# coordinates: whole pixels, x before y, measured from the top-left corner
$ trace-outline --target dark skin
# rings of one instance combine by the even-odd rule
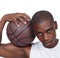
[[[18,27],[17,18],[19,20],[24,24],[26,24],[29,20],[30,22],[30,18],[27,14],[23,13],[13,13],[11,14],[7,14],[3,16],[0,22],[0,42],[1,44],[2,32],[2,31],[6,22],[10,22],[13,21]]]
[[[5,58],[29,58],[29,56],[28,56],[30,52],[29,53],[29,49],[30,47],[25,48],[27,47],[17,47],[10,43],[11,44],[1,44],[0,49],[0,56],[4,57]]]
[[[55,30],[57,29],[57,25],[56,21],[52,23],[48,20],[44,21],[42,23],[38,23],[34,25],[34,28],[35,34],[42,43],[44,47],[48,48],[52,48],[57,45],[58,41],[58,39],[56,39],[56,31]]]
[[[55,31],[57,29],[57,24],[56,21],[55,21],[52,23],[48,20],[43,21],[42,23],[37,23],[32,26],[34,27],[34,32],[35,34],[42,43],[44,47],[46,47],[46,48],[52,48],[55,47],[57,44],[58,43],[58,39],[56,39],[56,32]],[[9,58],[10,57],[10,58],[14,58],[15,56],[18,56],[18,58],[20,58],[20,56],[21,55],[20,52],[21,52],[21,49],[23,49],[23,51],[26,51],[24,53],[28,55],[28,58],[30,57],[30,50],[31,50],[31,45],[28,46],[26,47],[22,47],[22,48],[21,47],[17,47],[12,44],[8,44],[6,45],[5,43],[4,45],[0,45],[0,51],[1,53],[0,54],[2,56],[6,57],[6,58]],[[14,52],[12,53],[12,52]],[[15,52],[17,52],[15,53]],[[1,30],[2,30],[2,29]],[[17,53],[17,54],[16,54]],[[20,54],[20,55],[19,55]]]
[[[0,56],[2,56],[6,58],[29,58],[28,55],[29,55],[29,51],[28,51],[30,46],[26,48],[27,47],[22,48],[24,47],[17,47],[10,43],[11,44],[1,44],[2,34],[3,29],[6,22],[10,22],[13,21],[18,27],[18,24],[16,20],[18,19],[19,20],[24,24],[25,24],[30,21],[30,18],[27,14],[23,13],[13,13],[11,14],[7,14],[3,16],[0,22]]]

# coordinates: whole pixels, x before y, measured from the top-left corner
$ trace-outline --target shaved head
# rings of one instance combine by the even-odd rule
[[[32,20],[33,24],[38,23],[40,23],[46,20],[50,20],[52,23],[54,20],[54,19],[51,13],[47,11],[39,11],[37,12],[33,15]]]

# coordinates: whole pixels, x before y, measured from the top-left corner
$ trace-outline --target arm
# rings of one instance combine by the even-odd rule
[[[10,44],[4,44],[3,46],[3,43],[0,47],[0,56],[7,58],[29,58],[27,53],[21,48],[19,47],[15,47],[14,45]]]
[[[17,23],[17,19],[21,21],[22,23],[26,24],[28,20],[29,22],[30,20],[30,18],[27,14],[23,13],[13,13],[11,14],[7,14],[3,16],[0,22],[0,42],[1,44],[2,32],[3,28],[6,22],[9,21],[7,22],[13,21],[17,26],[18,24]]]
[[[5,24],[5,20],[4,22],[3,18],[0,22],[0,45],[1,43],[2,35],[2,31]]]

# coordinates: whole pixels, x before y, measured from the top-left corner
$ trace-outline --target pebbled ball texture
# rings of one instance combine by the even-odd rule
[[[30,43],[34,40],[35,36],[33,30],[31,21],[26,24],[21,23],[23,22],[18,21],[19,27],[13,22],[9,22],[8,26],[7,27],[7,35],[8,39],[12,42],[11,43],[17,46],[23,46],[21,47],[25,46],[29,46],[27,45],[32,44]]]

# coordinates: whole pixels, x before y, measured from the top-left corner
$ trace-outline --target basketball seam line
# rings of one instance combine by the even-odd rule
[[[26,44],[24,42],[20,41],[22,44]],[[25,37],[24,39],[28,38],[30,37]],[[19,40],[16,42],[16,46],[17,44],[17,43]],[[33,36],[29,36],[31,37]]]
[[[11,25],[10,23],[10,28],[12,33]],[[13,35],[15,38],[14,32]]]
[[[16,39],[20,34],[22,34],[27,28],[28,27],[32,24],[30,24],[25,28],[24,29],[24,30],[20,32],[17,36],[14,35]],[[13,37],[12,41],[14,39]],[[12,33],[12,28],[11,31]]]
[[[35,37],[33,36],[28,36],[30,37],[26,37],[23,39]],[[19,39],[22,40],[23,36],[22,38]],[[18,38],[17,43],[19,40]]]
[[[16,27],[15,31],[13,33],[9,34],[8,33],[6,34],[11,35],[15,33],[18,27]],[[12,33],[11,25],[10,23],[10,28]]]
[[[31,24],[31,23],[20,33],[21,35]],[[16,45],[19,40],[18,37],[16,43]],[[17,37],[20,35],[18,33]],[[26,38],[28,38],[27,36]],[[32,37],[32,36],[31,35],[31,37]],[[21,38],[20,37],[20,39],[21,39]]]
[[[22,31],[16,36],[13,34],[15,38],[17,38],[17,42],[18,41],[19,39],[17,37],[27,29],[27,27],[28,27],[32,24],[31,23]],[[11,29],[11,25],[10,23],[10,27]],[[15,39],[13,37],[13,39],[11,41]],[[12,28],[11,31],[12,33]],[[16,41],[16,45],[17,43]]]

